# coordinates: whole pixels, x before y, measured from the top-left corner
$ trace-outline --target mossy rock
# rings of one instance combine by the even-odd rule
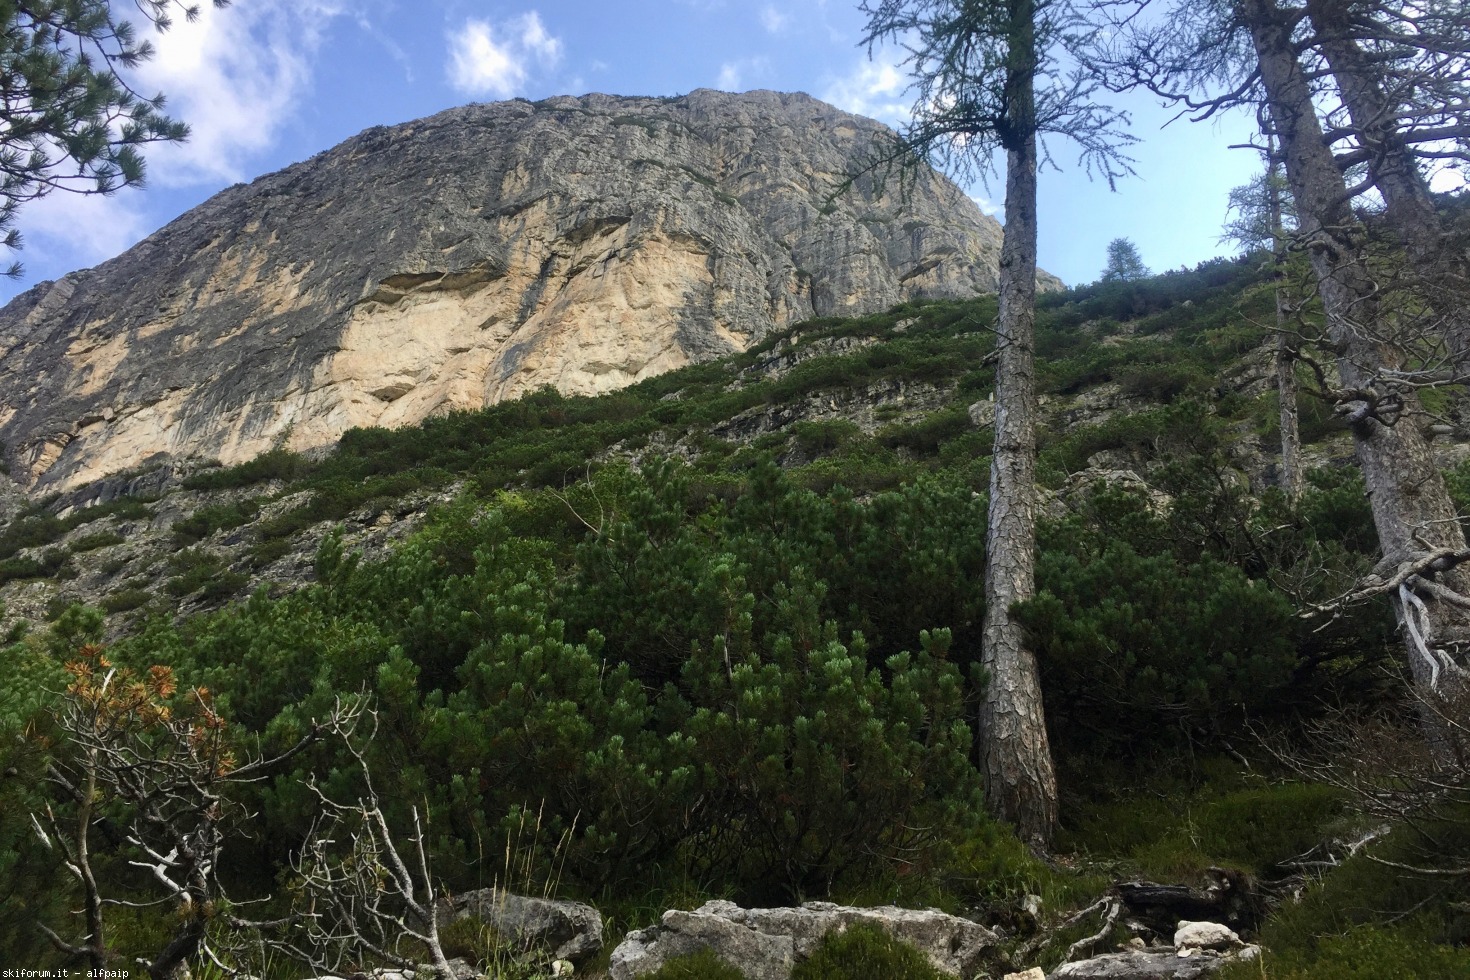
[[[841,932],[829,932],[811,957],[798,965],[792,975],[792,980],[868,980],[879,977],[889,980],[950,980],[949,975],[936,969],[922,952],[874,926],[857,924]]]
[[[705,949],[692,954],[675,958],[666,963],[655,972],[645,975],[641,980],[747,980],[744,973],[721,958],[711,950]]]

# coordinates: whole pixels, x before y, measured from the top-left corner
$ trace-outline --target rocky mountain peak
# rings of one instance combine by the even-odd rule
[[[697,91],[675,99],[593,95],[465,106],[397,126],[372,128],[303,163],[225,190],[111,261],[34,288],[0,311],[0,433],[12,477],[28,489],[60,489],[167,458],[240,462],[276,446],[299,450],[330,444],[351,426],[401,426],[453,410],[475,409],[547,384],[575,394],[609,391],[681,365],[744,349],[771,331],[813,316],[871,312],[908,298],[965,296],[994,289],[1001,229],[949,180],[926,170],[905,189],[862,178],[844,195],[833,192],[885,132],[881,125],[800,94]]]

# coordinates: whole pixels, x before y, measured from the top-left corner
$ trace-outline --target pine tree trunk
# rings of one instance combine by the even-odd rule
[[[1275,360],[1279,405],[1279,424],[1281,441],[1280,488],[1290,501],[1297,502],[1301,497],[1304,481],[1301,459],[1301,441],[1299,425],[1298,388],[1296,373],[1297,351],[1287,327],[1285,286],[1278,282],[1276,286],[1276,309],[1278,329]]]
[[[1279,405],[1279,424],[1282,450],[1279,478],[1281,489],[1293,503],[1300,499],[1303,485],[1296,371],[1297,345],[1289,329],[1289,305],[1286,283],[1287,244],[1283,221],[1283,210],[1278,176],[1280,165],[1273,138],[1267,153],[1268,161],[1266,188],[1273,245],[1273,271],[1277,336],[1275,363]]]
[[[1402,369],[1405,352],[1381,332],[1373,282],[1366,267],[1344,180],[1323,137],[1307,80],[1296,57],[1292,39],[1293,14],[1279,10],[1274,0],[1240,0],[1236,6],[1251,34],[1276,131],[1281,140],[1288,181],[1297,207],[1300,233],[1307,245],[1344,389],[1371,390],[1380,372]],[[1351,424],[1386,568],[1393,568],[1412,555],[1437,549],[1464,550],[1467,544],[1444,483],[1424,437],[1412,421],[1418,409],[1411,393],[1397,424],[1387,424],[1365,412]],[[1464,747],[1435,721],[1436,710],[1457,710],[1466,689],[1459,666],[1470,643],[1470,611],[1440,598],[1430,586],[1412,581],[1391,595],[1404,635],[1416,692],[1427,706],[1424,714],[1428,736],[1442,762],[1460,754]],[[1470,579],[1462,565],[1425,577],[1462,595],[1470,595]]]
[[[1049,846],[1057,818],[1056,787],[1035,656],[1025,645],[1024,630],[1012,615],[1012,605],[1034,596],[1036,499],[1036,398],[1034,335],[1037,234],[1037,147],[1034,123],[1034,40],[1030,0],[1014,0],[1012,12],[1011,66],[1007,83],[1010,116],[1015,125],[1007,144],[1006,220],[1000,261],[998,349],[994,446],[991,470],[985,582],[986,610],[981,662],[990,675],[979,713],[987,801],[993,814],[1015,825],[1021,838],[1040,850]]]

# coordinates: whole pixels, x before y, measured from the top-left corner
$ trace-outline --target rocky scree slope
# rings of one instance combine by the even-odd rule
[[[813,316],[869,313],[911,298],[965,297],[994,288],[1001,229],[949,180],[925,169],[906,190],[862,178],[847,194],[832,194],[845,174],[858,170],[886,129],[801,94],[699,92],[677,98],[569,97],[465,106],[402,125],[373,128],[306,162],[228,189],[106,264],[35,287],[0,311],[0,436],[11,475],[25,491],[64,489],[166,457],[240,463],[274,447],[302,450],[329,445],[353,426],[399,427],[456,409],[477,409],[550,383],[568,395],[605,392],[680,366],[745,349],[768,333]]]

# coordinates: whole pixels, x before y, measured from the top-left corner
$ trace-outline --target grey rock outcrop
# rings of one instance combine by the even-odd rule
[[[1173,949],[1112,953],[1066,964],[1050,974],[1048,980],[1199,980],[1212,974],[1227,962],[1230,958],[1212,952],[1182,957]]]
[[[1243,944],[1236,932],[1223,924],[1207,921],[1179,921],[1173,941],[1176,949],[1183,950],[1190,949],[1224,951],[1240,948]]]
[[[810,956],[826,933],[859,924],[873,925],[921,950],[937,968],[955,976],[970,977],[979,969],[984,952],[999,940],[993,932],[978,924],[933,910],[912,910],[893,907],[857,908],[812,901],[797,908],[745,909],[727,901],[711,901],[695,911],[666,911],[659,925],[631,932],[613,952],[609,965],[610,980],[633,980],[656,970],[672,959],[709,949],[725,961],[737,966],[749,980],[788,980],[795,965]]]
[[[865,178],[835,197],[837,181],[860,165],[885,128],[802,95],[758,92],[736,95],[701,90],[679,98],[570,97],[466,106],[403,125],[370,129],[315,158],[220,193],[113,260],[34,288],[0,310],[0,439],[14,478],[27,489],[63,489],[164,458],[241,462],[277,445],[299,450],[331,444],[350,426],[400,426],[453,410],[477,408],[549,383],[570,394],[603,392],[685,364],[744,349],[772,330],[815,315],[862,313],[914,297],[959,297],[994,289],[1001,229],[949,180],[925,170],[904,193]]]
[[[433,973],[422,970],[412,971],[405,969],[377,969],[370,976],[375,980],[417,980]],[[454,958],[447,962],[457,980],[476,980],[481,974],[463,958]],[[316,978],[316,980],[345,980],[334,976]],[[361,973],[353,976],[361,977]]]
[[[456,895],[440,913],[441,928],[456,919],[472,918],[492,927],[501,939],[523,950],[537,949],[546,952],[552,960],[565,960],[580,963],[602,951],[602,915],[591,906],[578,902],[518,896],[496,888],[485,888]]]
[[[1049,975],[1049,980],[1198,980],[1209,976],[1228,963],[1253,959],[1260,955],[1260,947],[1243,944],[1236,933],[1227,926],[1209,921],[1179,921],[1172,947],[1127,950],[1065,964]]]

